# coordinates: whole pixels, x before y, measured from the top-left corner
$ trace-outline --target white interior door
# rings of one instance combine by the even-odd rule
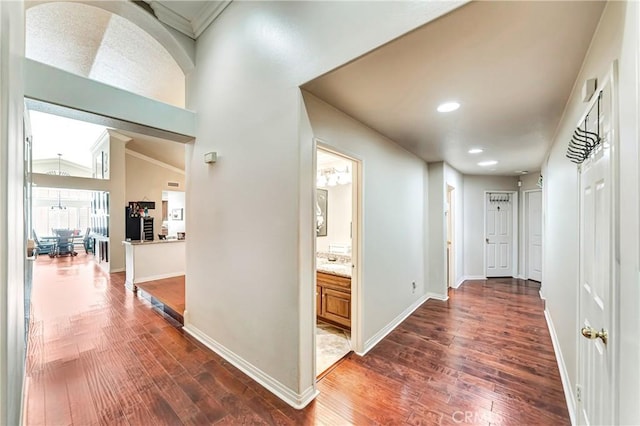
[[[486,277],[513,276],[513,196],[509,193],[487,193],[485,205],[486,210],[485,215],[486,225],[485,229],[486,257]]]
[[[541,282],[542,278],[542,195],[541,191],[533,191],[527,193],[527,274],[527,278],[533,280]]]
[[[611,93],[611,83],[603,89],[601,103],[602,116],[600,120],[601,134],[603,138],[602,149],[581,165],[580,182],[580,326],[583,328],[579,331],[585,338],[580,337],[579,346],[578,414],[580,424],[614,424],[614,390],[612,386],[613,370],[613,346],[611,338],[613,312],[612,305],[613,286],[615,282],[614,241],[615,218],[614,181],[611,162],[611,151],[612,139],[615,135],[610,128],[612,110]]]

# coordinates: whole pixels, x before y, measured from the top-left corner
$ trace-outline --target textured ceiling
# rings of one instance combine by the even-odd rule
[[[398,143],[429,162],[444,160],[463,173],[514,175],[516,170],[538,170],[547,151],[604,6],[604,2],[520,2],[473,2],[303,86],[307,90]],[[439,103],[457,100],[462,105],[458,111],[445,114],[435,111]],[[484,160],[497,160],[498,164],[490,168],[479,167],[477,163]],[[476,147],[484,148],[483,154],[471,155],[466,151]]]
[[[98,8],[78,3],[55,2],[42,4],[26,9],[26,56],[31,59],[147,97],[180,107],[185,107],[185,81],[183,72],[167,51],[151,36],[128,20]]]

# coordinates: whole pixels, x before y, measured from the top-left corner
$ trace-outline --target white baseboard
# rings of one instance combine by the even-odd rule
[[[553,346],[564,392],[570,417],[571,424],[576,426],[576,403],[571,384],[561,350],[556,332],[549,311],[545,309],[544,314],[547,323]]]
[[[446,301],[449,299],[448,295],[444,295],[436,293],[429,292],[428,294],[427,292],[427,299],[434,299],[442,301]]]
[[[296,409],[302,409],[312,401],[319,393],[314,386],[311,386],[301,393],[297,393],[246,360],[216,341],[212,339],[196,327],[188,323],[185,316],[185,325],[182,329],[198,340],[210,349],[222,357],[278,397],[291,406]]]
[[[483,275],[479,275],[477,276],[466,276],[465,275],[464,280],[487,280],[487,277]]]
[[[539,296],[541,300],[546,301],[546,297],[543,295],[542,290],[539,290]]]
[[[467,278],[464,276],[463,275],[455,284],[452,288],[456,289],[460,287],[460,285],[462,285]]]
[[[357,355],[361,356],[365,355],[401,323],[417,309],[430,298],[429,294],[425,294],[417,300],[373,336],[365,342],[363,352],[356,352]]]
[[[528,279],[524,276],[522,275],[518,275],[513,278],[524,280],[526,280]]]

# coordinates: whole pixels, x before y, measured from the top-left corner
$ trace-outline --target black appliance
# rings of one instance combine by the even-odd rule
[[[125,235],[127,239],[134,240],[139,240],[154,241],[154,217],[145,217],[139,213],[140,212],[129,207],[126,207],[126,224]]]

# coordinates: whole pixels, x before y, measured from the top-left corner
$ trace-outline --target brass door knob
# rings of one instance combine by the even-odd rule
[[[591,327],[583,327],[581,330],[581,334],[586,338],[593,340],[600,338],[605,344],[607,343],[608,335],[607,331],[603,329],[599,331]]]

